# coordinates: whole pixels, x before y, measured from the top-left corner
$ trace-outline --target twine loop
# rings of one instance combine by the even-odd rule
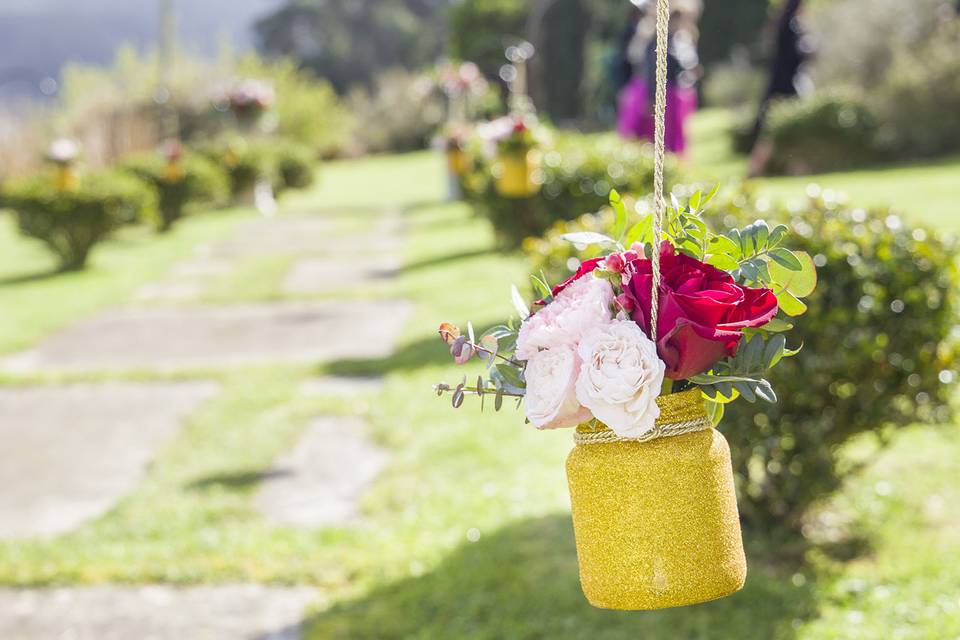
[[[667,52],[669,41],[669,21],[670,15],[669,0],[657,0],[656,33],[656,81],[654,115],[655,119],[654,146],[654,200],[653,243],[651,261],[652,274],[651,287],[650,337],[656,344],[657,332],[659,299],[658,299],[661,276],[660,267],[660,247],[662,240],[662,227],[666,205],[664,195],[665,129],[667,70]]]
[[[638,438],[621,437],[608,427],[599,421],[594,419],[577,427],[574,438],[576,444],[601,444],[619,442],[648,442],[655,439],[692,433],[712,428],[712,422],[706,414],[700,390],[693,389],[688,391],[660,396],[656,402],[662,413],[652,429]]]

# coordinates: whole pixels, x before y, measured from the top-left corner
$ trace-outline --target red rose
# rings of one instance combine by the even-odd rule
[[[666,377],[673,379],[684,379],[708,370],[723,356],[735,356],[743,327],[761,327],[771,320],[778,310],[776,297],[770,289],[740,286],[728,273],[683,254],[677,254],[669,242],[663,242],[660,255],[661,275],[657,330],[658,353],[667,365]],[[632,276],[624,288],[626,295],[634,300],[633,319],[649,334],[652,274],[650,259],[640,259],[631,262]]]

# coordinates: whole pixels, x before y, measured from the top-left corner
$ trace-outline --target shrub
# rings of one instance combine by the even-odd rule
[[[800,174],[840,169],[876,162],[880,155],[874,143],[878,126],[876,116],[863,98],[853,92],[826,92],[804,99],[780,101],[770,108],[767,132],[774,145],[774,155],[768,167],[772,173]]]
[[[445,118],[445,99],[429,76],[400,69],[392,69],[377,76],[371,89],[355,88],[347,97],[348,108],[355,118],[355,126],[352,136],[351,151],[359,153],[365,152],[404,151],[422,149],[427,146],[434,132]]]
[[[960,73],[960,21],[953,21],[943,25],[916,49],[900,49],[894,55],[890,70],[883,83],[872,94],[881,125],[878,143],[893,154],[910,157],[926,156],[960,150]]]
[[[296,143],[284,141],[277,141],[272,144],[276,174],[274,185],[276,193],[288,189],[301,189],[309,186],[314,182],[316,165],[315,157],[310,148]]]
[[[958,310],[956,292],[960,282],[957,269],[957,245],[922,227],[910,228],[888,210],[865,211],[814,198],[798,209],[763,204],[744,191],[716,201],[710,209],[728,225],[761,219],[789,224],[795,234],[793,245],[815,257],[820,278],[816,293],[806,301],[811,309],[796,323],[795,336],[804,345],[799,355],[782,362],[771,378],[780,400],[776,405],[728,404],[722,428],[731,446],[743,518],[760,529],[797,531],[810,504],[837,489],[851,468],[842,462],[839,446],[860,434],[871,431],[883,442],[894,428],[920,421],[942,421],[950,418],[951,382],[957,377],[957,349],[950,335]],[[609,220],[587,215],[574,223],[560,223],[542,240],[530,240],[525,243],[535,273],[543,269],[554,284],[572,265],[565,264],[573,253],[558,237],[563,231],[608,229]]]
[[[9,183],[0,195],[0,204],[14,211],[19,229],[25,235],[42,241],[56,254],[62,272],[83,269],[93,247],[121,225],[135,221],[138,216],[149,219],[156,215],[156,198],[153,192],[139,180],[122,172],[106,171],[82,176],[76,190],[60,190],[55,187],[52,178],[45,176]]]
[[[339,152],[347,140],[354,118],[339,98],[330,83],[315,76],[311,71],[300,68],[295,60],[288,58],[267,61],[253,54],[248,54],[237,63],[237,70],[240,76],[259,79],[270,83],[276,93],[276,101],[273,108],[277,119],[277,133],[284,138],[297,141],[319,156],[329,156]]]
[[[252,143],[240,138],[222,138],[201,148],[202,153],[221,167],[227,174],[229,183],[230,193],[235,200],[242,199],[252,192],[257,182],[261,180],[269,180],[272,184],[276,182],[276,174],[275,155],[269,147],[261,143]]]
[[[123,165],[126,169],[156,190],[159,216],[155,222],[159,231],[169,230],[175,222],[181,218],[187,205],[191,203],[210,205],[225,202],[230,192],[227,177],[223,170],[208,158],[196,153],[187,153],[174,165],[169,165],[166,160],[157,155],[143,156],[129,160]]]
[[[497,193],[491,174],[490,163],[479,157],[475,159],[475,169],[463,178],[465,198],[479,214],[489,219],[502,246],[515,249],[527,236],[539,236],[557,220],[571,219],[584,213],[595,211],[607,203],[610,190],[615,189],[624,194],[646,193],[652,185],[653,164],[649,146],[620,141],[612,136],[591,136],[565,134],[558,138],[556,148],[544,152],[541,174],[536,180],[542,185],[539,192],[527,198],[504,198]]]

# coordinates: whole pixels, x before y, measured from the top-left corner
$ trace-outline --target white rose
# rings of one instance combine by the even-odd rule
[[[610,323],[613,316],[611,309],[615,298],[611,283],[588,275],[581,278],[559,293],[555,300],[523,322],[518,335],[516,355],[520,360],[527,360],[539,350],[563,346],[575,349],[584,333],[598,325]]]
[[[576,397],[597,418],[621,437],[634,438],[640,437],[652,429],[660,413],[656,400],[660,393],[666,367],[658,356],[655,344],[651,341],[635,322],[628,320],[616,320],[610,324],[598,326],[583,337],[578,349],[582,365],[576,384]]]
[[[524,402],[526,417],[537,429],[546,429],[575,426],[590,419],[590,412],[583,408],[577,400],[574,387],[579,372],[580,360],[572,349],[564,347],[556,347],[538,352],[527,361],[525,373],[526,389]]]

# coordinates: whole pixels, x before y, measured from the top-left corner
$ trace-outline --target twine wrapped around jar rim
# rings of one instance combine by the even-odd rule
[[[657,404],[661,411],[660,417],[656,421],[654,428],[639,438],[626,438],[620,436],[598,420],[594,419],[577,427],[574,438],[576,444],[599,444],[619,442],[646,442],[659,438],[686,434],[712,428],[712,423],[706,413],[700,390],[692,390],[660,396],[657,400]]]

